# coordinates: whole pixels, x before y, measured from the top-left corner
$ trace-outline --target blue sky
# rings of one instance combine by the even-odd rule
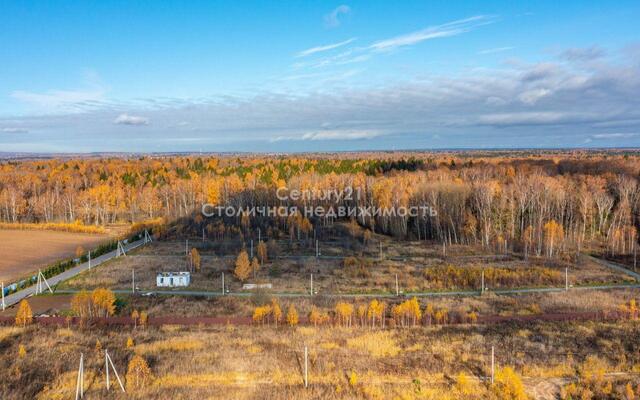
[[[637,1],[603,2],[545,1],[516,4],[512,2],[352,1],[347,2],[127,1],[0,1],[0,152],[185,151],[300,151],[485,147],[573,147],[640,146],[640,39],[637,27],[640,5]]]

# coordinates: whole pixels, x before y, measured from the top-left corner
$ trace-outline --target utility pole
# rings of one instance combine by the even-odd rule
[[[307,388],[308,386],[308,350],[307,346],[305,346],[304,351],[304,387]]]
[[[251,239],[250,242],[250,259],[253,259],[253,239]]]
[[[44,292],[43,287],[43,282],[45,283],[51,294],[53,292],[46,279],[42,273],[40,269],[38,272],[37,278],[36,291],[35,295],[41,294]]]
[[[110,356],[108,354],[107,350],[105,350],[105,359],[106,381],[106,386],[107,390],[110,390],[110,385],[109,366],[110,364],[116,377],[120,387],[121,387],[122,392],[126,392],[123,384],[112,361]]]
[[[225,282],[224,273],[223,271],[221,275],[222,287],[222,294],[224,297],[225,293]]]
[[[83,353],[81,353],[80,361],[79,365],[77,381],[76,389],[76,393],[75,400],[78,400],[83,398],[84,390],[84,370],[83,357]]]
[[[485,290],[484,275],[484,270],[482,270],[481,275],[481,294],[483,294]]]
[[[135,269],[132,268],[132,293],[135,293]]]
[[[319,256],[319,241],[317,240],[315,240],[316,254],[316,258],[320,257]]]
[[[314,293],[313,290],[313,274],[311,274],[310,277],[310,294],[312,297]]]
[[[637,261],[637,245],[635,241],[634,242],[634,271],[636,271]]]
[[[565,268],[565,291],[568,291],[569,287],[568,280],[568,268]]]
[[[186,239],[185,244],[185,254],[187,257],[189,252],[188,249],[188,239]]]
[[[259,238],[258,242],[260,243],[261,241],[261,231],[259,227],[258,229],[258,240]]]
[[[1,302],[2,310],[4,311],[6,307],[5,303],[4,294],[4,285],[2,281],[1,286]]]
[[[91,269],[91,251],[89,251],[88,254],[88,268]]]

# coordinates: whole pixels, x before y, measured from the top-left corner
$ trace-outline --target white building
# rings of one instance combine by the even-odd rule
[[[156,283],[157,287],[185,287],[189,286],[190,282],[190,272],[161,272],[157,274]]]

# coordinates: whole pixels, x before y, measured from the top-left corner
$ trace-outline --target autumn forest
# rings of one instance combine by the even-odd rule
[[[434,240],[448,244],[478,243],[485,247],[551,256],[559,252],[569,254],[580,251],[582,246],[601,245],[611,255],[632,253],[635,248],[640,189],[637,178],[640,160],[636,154],[575,152],[542,154],[521,152],[510,156],[485,152],[477,155],[467,153],[401,154],[345,154],[335,158],[319,155],[304,157],[229,156],[219,157],[186,156],[166,157],[61,159],[7,162],[0,164],[0,220],[6,223],[56,223],[100,226],[119,222],[132,223],[162,218],[168,221],[197,214],[204,203],[237,207],[270,206],[332,206],[334,202],[357,207],[429,206],[436,211],[432,216],[357,216],[357,223],[375,232],[413,240]],[[278,188],[303,191],[342,190],[349,188],[359,195],[346,199],[306,199],[281,201],[276,195]],[[320,218],[282,218],[282,224],[304,224],[307,235],[312,226],[331,223],[332,216]],[[227,224],[239,222],[232,218]]]

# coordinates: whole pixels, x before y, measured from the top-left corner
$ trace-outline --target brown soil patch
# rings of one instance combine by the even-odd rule
[[[78,246],[82,246],[86,249],[90,249],[109,239],[108,235],[83,234],[52,231],[18,230],[0,230],[0,280],[7,284],[14,281],[55,262],[62,259],[73,257]]]

